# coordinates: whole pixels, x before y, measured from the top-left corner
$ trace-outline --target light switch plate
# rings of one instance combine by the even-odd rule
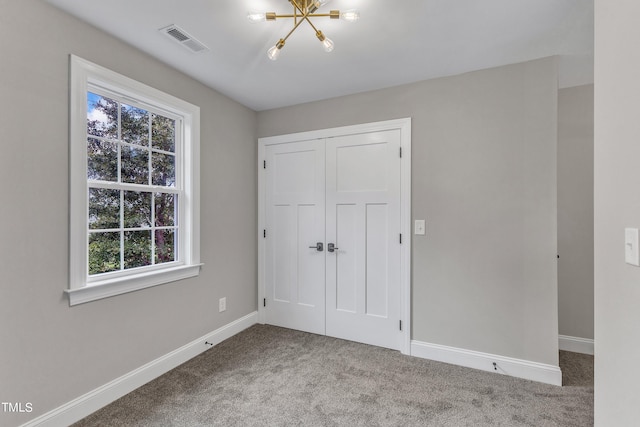
[[[636,228],[625,228],[625,263],[636,266],[640,266],[640,251],[638,246],[639,244],[639,230]]]
[[[417,235],[425,235],[426,231],[426,224],[425,220],[415,220],[414,230],[414,234]]]

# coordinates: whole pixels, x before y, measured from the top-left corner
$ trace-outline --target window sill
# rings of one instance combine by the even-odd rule
[[[70,306],[81,304],[130,292],[192,277],[199,276],[200,268],[203,264],[195,264],[193,265],[181,266],[165,270],[142,273],[124,278],[114,279],[102,282],[94,283],[85,287],[65,290],[65,292],[69,297]]]

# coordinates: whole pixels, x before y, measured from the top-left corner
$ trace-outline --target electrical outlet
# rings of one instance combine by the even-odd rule
[[[224,297],[219,299],[219,312],[227,311],[226,310],[226,297]]]

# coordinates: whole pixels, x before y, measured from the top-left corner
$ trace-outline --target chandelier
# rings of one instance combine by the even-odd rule
[[[275,45],[268,50],[267,54],[270,59],[275,61],[278,57],[288,38],[298,27],[303,21],[307,22],[315,32],[316,36],[323,45],[325,52],[331,52],[334,47],[333,41],[324,35],[322,31],[318,30],[311,21],[310,18],[323,17],[328,17],[331,19],[343,19],[350,22],[354,22],[358,20],[360,16],[357,10],[348,10],[342,13],[338,10],[330,10],[329,13],[316,13],[319,9],[331,0],[288,0],[293,6],[293,14],[277,14],[274,12],[257,12],[253,11],[248,13],[247,18],[252,22],[274,21],[280,18],[292,18],[294,26],[285,37],[280,39]]]

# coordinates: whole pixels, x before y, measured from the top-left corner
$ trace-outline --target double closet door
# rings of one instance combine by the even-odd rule
[[[400,316],[400,269],[401,251],[400,186],[401,182],[400,129],[270,145],[265,147],[265,288],[265,323],[395,349],[401,347]]]

